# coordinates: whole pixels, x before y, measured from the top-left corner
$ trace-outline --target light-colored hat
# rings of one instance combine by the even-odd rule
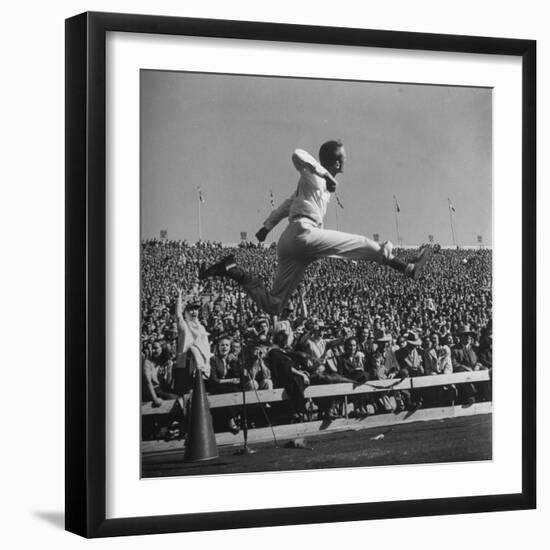
[[[378,342],[390,342],[391,340],[391,336],[386,333],[382,331],[377,331],[375,334],[375,341]]]
[[[474,335],[476,334],[476,332],[471,330],[469,324],[462,324],[461,326],[460,324],[457,333],[459,335],[465,334]]]
[[[404,339],[405,338],[407,343],[412,345],[419,346],[422,344],[422,340],[421,342],[416,332],[410,331],[404,335]]]

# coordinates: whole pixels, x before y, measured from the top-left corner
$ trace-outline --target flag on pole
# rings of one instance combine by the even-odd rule
[[[379,242],[379,235],[378,233],[374,233],[373,236],[373,238],[375,242]]]
[[[449,208],[454,212],[456,212],[455,208],[451,202],[450,199],[448,199],[449,203]]]
[[[166,239],[168,234],[167,230],[163,229],[164,230],[160,230],[160,238],[162,239]]]
[[[200,187],[196,189],[198,190],[199,203],[205,203],[205,201],[202,195],[202,191]]]
[[[430,243],[433,243],[434,239],[434,235],[433,234],[429,234],[428,237]]]
[[[482,243],[482,235],[477,235],[477,241],[478,243]]]
[[[272,190],[270,190],[270,204],[273,209],[275,207],[273,195]]]
[[[400,208],[399,204],[395,196],[394,196],[396,212],[399,213],[401,209]]]

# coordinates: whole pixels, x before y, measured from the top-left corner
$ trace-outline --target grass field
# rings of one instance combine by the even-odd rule
[[[213,475],[235,473],[353,467],[488,460],[492,459],[492,414],[479,415],[390,426],[316,435],[305,438],[306,449],[286,448],[287,440],[278,441],[278,446],[273,442],[251,445],[256,452],[249,455],[234,455],[238,447],[228,446],[219,448],[219,458],[202,462],[184,463],[181,449],[144,454],[142,458],[142,477],[184,476],[189,475]]]

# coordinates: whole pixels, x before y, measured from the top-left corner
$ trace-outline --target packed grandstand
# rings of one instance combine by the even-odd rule
[[[194,243],[154,239],[141,242],[141,309],[142,399],[157,405],[165,399],[175,398],[191,388],[178,388],[175,371],[179,367],[177,355],[178,325],[176,314],[177,288],[182,289],[186,302],[193,301],[199,310],[199,319],[207,331],[212,353],[211,368],[205,375],[207,391],[214,393],[284,387],[291,399],[280,409],[269,411],[272,421],[335,417],[342,413],[339,399],[305,400],[303,390],[309,385],[348,382],[362,384],[381,379],[436,375],[492,368],[492,251],[486,248],[470,249],[439,249],[421,281],[404,279],[401,275],[373,262],[324,259],[311,265],[281,318],[266,317],[235,283],[219,278],[198,281],[200,263],[212,264],[230,253],[269,287],[277,261],[277,249],[245,242],[230,248],[214,242]],[[460,403],[465,407],[477,400],[490,400],[490,383],[442,387],[413,392],[389,392],[355,400],[354,414],[377,414],[394,410]],[[239,411],[226,409],[216,421],[220,429],[239,430]],[[415,249],[397,249],[396,254],[404,259],[415,254]],[[252,421],[261,424],[265,411]]]

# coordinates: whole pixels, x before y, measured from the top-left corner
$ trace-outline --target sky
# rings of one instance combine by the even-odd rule
[[[453,245],[450,217],[452,212],[456,243],[462,246],[475,245],[480,234],[485,245],[492,245],[492,89],[483,88],[215,74],[142,70],[140,86],[141,231],[143,239],[158,237],[160,230],[166,230],[170,239],[207,240],[238,242],[243,231],[251,240],[271,210],[270,191],[276,205],[294,193],[299,176],[291,162],[292,151],[300,147],[317,157],[322,142],[337,138],[343,140],[347,156],[344,173],[338,175],[341,208],[332,200],[325,218],[325,227],[373,237],[374,232],[396,244],[398,228],[402,245],[426,243],[430,233],[441,245]],[[283,220],[267,239],[276,240],[287,224]],[[396,216],[394,195],[401,211]],[[204,201],[199,206],[199,187]],[[449,199],[455,211],[449,209]]]

